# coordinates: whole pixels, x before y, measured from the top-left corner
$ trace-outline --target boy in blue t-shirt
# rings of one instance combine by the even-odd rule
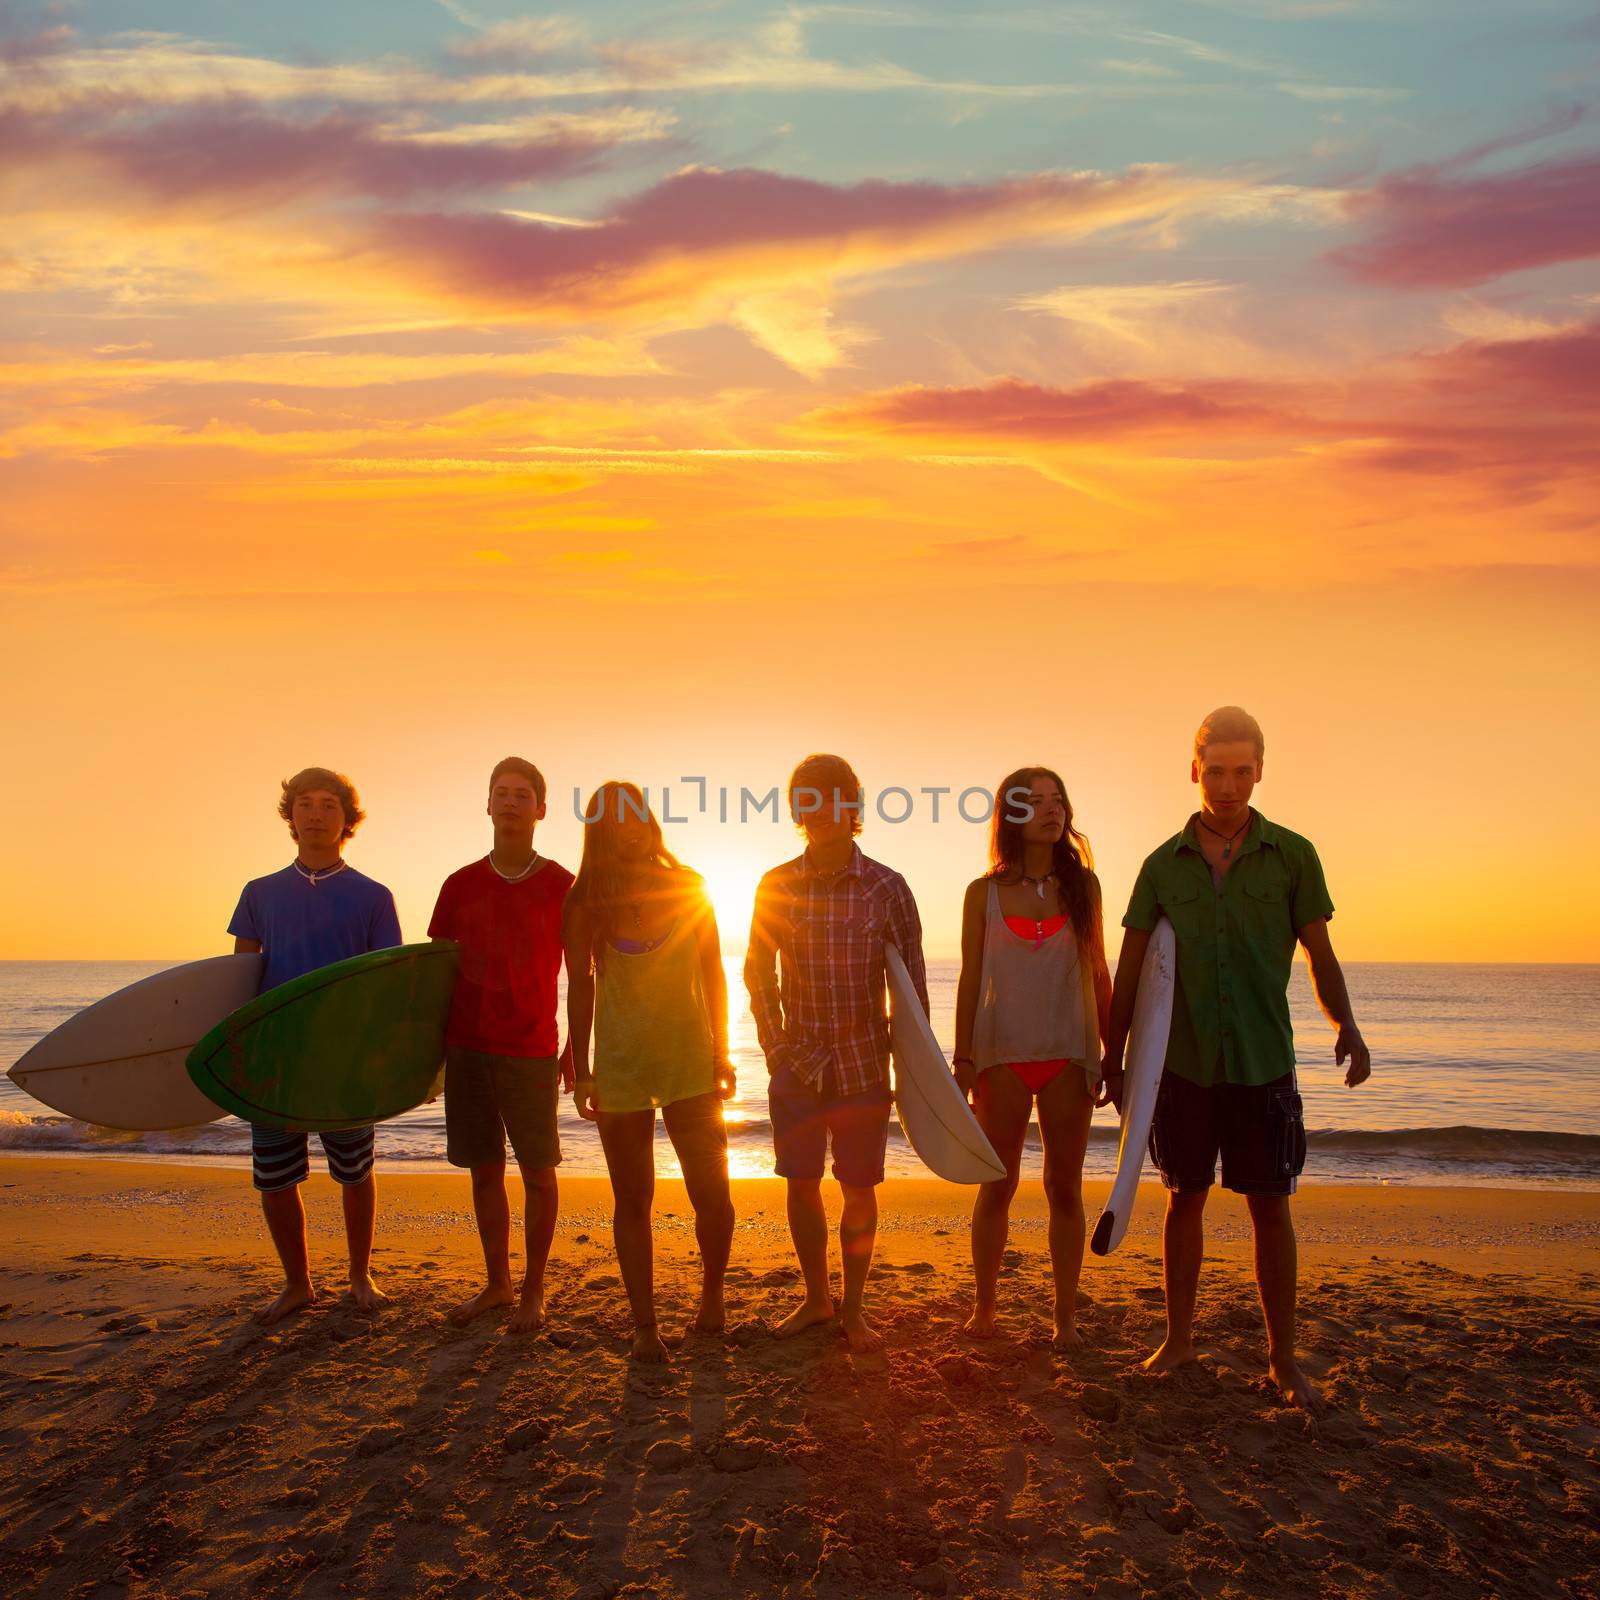
[[[296,858],[286,869],[246,884],[227,931],[234,935],[236,953],[263,953],[263,991],[330,963],[403,942],[391,891],[347,865],[341,850],[365,816],[350,780],[328,769],[312,767],[283,782],[278,809],[298,847]],[[267,1326],[282,1320],[317,1298],[310,1274],[304,1211],[297,1187],[309,1176],[309,1142],[307,1134],[252,1124],[253,1178],[286,1279],[282,1294],[258,1310],[255,1319]],[[383,1297],[369,1274],[375,1214],[372,1126],[319,1134],[330,1174],[342,1189],[351,1296],[358,1308],[373,1310]]]

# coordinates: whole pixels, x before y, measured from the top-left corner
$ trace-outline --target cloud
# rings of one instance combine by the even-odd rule
[[[195,204],[239,210],[291,203],[310,196],[344,194],[394,202],[432,195],[468,193],[572,176],[598,167],[619,144],[665,137],[663,119],[624,115],[542,117],[469,129],[412,129],[383,122],[366,112],[339,111],[308,119],[227,103],[186,107],[145,115],[125,110],[109,115],[43,116],[15,110],[0,113],[0,177],[33,208],[54,209],[70,196],[181,207]]]
[[[884,60],[853,64],[814,57],[807,49],[800,17],[787,16],[768,23],[746,38],[649,42],[630,39],[589,44],[575,27],[534,23],[501,25],[455,45],[452,70],[443,71],[402,58],[363,62],[289,62],[234,52],[170,33],[122,33],[90,45],[63,31],[34,42],[23,69],[0,79],[0,107],[46,112],[72,108],[243,100],[254,104],[335,102],[346,106],[499,103],[681,91],[746,93],[758,89],[858,92],[896,91],[1028,99],[1084,93],[1086,86],[1056,82],[1011,83],[935,78]],[[537,57],[539,70],[527,70],[529,56]]]
[[[1070,239],[1195,208],[1222,186],[1153,167],[1120,175],[1047,173],[998,182],[960,185],[871,181],[845,186],[754,170],[690,168],[629,199],[596,227],[575,230],[489,214],[395,214],[375,218],[360,229],[346,262],[373,267],[452,299],[556,321],[581,321],[603,316],[633,318],[731,317],[734,304],[777,345],[807,342],[815,355],[827,356],[825,323],[799,318],[795,299],[775,303],[752,297],[805,290],[816,296],[835,283],[906,263],[946,259],[1031,241]]]
[[[913,385],[814,412],[808,420],[824,431],[883,432],[922,437],[975,437],[1055,444],[1227,430],[1249,434],[1285,418],[1285,393],[1267,386],[1229,381],[1179,386],[1110,379],[1065,390],[1007,379],[987,385],[937,389]]]
[[[1117,443],[1143,459],[1176,452],[1224,461],[1247,455],[1292,455],[1339,470],[1351,467],[1431,477],[1501,502],[1534,499],[1563,478],[1593,499],[1593,442],[1600,403],[1600,321],[1537,337],[1470,343],[1407,364],[1316,383],[1220,380],[1180,382],[1098,381],[1062,389],[1005,378],[985,385],[945,388],[913,386],[863,395],[810,413],[804,423],[822,437],[960,441],[1010,447],[1025,461]]]
[[[1231,292],[1231,286],[1210,280],[1118,285],[1073,285],[1025,298],[1018,302],[1021,309],[1040,311],[1092,331],[1148,348],[1157,342],[1163,329],[1170,327],[1172,317]]]
[[[1485,157],[1574,126],[1582,113],[1571,109],[1532,131],[1483,144],[1445,163],[1408,169],[1385,179],[1369,190],[1345,195],[1346,214],[1365,229],[1365,238],[1334,253],[1332,259],[1349,273],[1368,282],[1406,289],[1467,288],[1511,273],[1600,255],[1600,151],[1586,151],[1498,173],[1474,174],[1466,169]]]

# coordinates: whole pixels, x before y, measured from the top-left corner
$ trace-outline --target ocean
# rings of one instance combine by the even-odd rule
[[[1508,1186],[1600,1186],[1600,966],[1346,963],[1347,981],[1375,1066],[1371,1081],[1349,1090],[1332,1060],[1332,1032],[1319,1013],[1303,963],[1297,964],[1290,994],[1309,1141],[1305,1181],[1435,1184],[1474,1181]],[[248,1129],[232,1117],[201,1127],[156,1134],[118,1133],[61,1117],[0,1077],[0,1149],[242,1165],[248,1160]],[[170,962],[11,962],[0,962],[0,1069],[74,1011]],[[727,1110],[731,1168],[736,1176],[770,1176],[772,1164],[763,1061],[746,1004],[738,958],[729,958],[730,1048],[740,1085]],[[419,1108],[379,1127],[380,1161],[413,1171],[444,1168],[443,1103]],[[605,1172],[597,1134],[563,1102],[560,1131],[567,1172]],[[959,964],[947,959],[928,963],[933,1029],[949,1053]],[[1117,1121],[1108,1107],[1096,1113],[1084,1171],[1109,1176],[1116,1164]],[[889,1151],[890,1177],[926,1174],[894,1126]],[[670,1145],[658,1121],[658,1170],[665,1176],[678,1172]],[[1037,1177],[1041,1159],[1036,1129],[1030,1131],[1023,1174]]]

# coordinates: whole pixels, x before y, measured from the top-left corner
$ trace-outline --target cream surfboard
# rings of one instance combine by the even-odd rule
[[[258,993],[262,959],[258,953],[215,957],[181,965],[139,980],[78,1012],[39,1041],[9,1069],[9,1076],[28,1094],[54,1110],[95,1125],[130,1131],[165,1130],[210,1122],[227,1114],[195,1086],[184,1066],[190,1049],[215,1025]]]
[[[894,1062],[895,1102],[902,1129],[916,1154],[936,1175],[954,1183],[973,1184],[1004,1178],[1005,1169],[969,1107],[936,1040],[899,951],[891,945],[885,948],[885,963],[891,1006],[891,1048]]]
[[[1091,1251],[1102,1256],[1115,1249],[1126,1233],[1140,1182],[1163,1070],[1172,1019],[1176,980],[1175,936],[1170,922],[1163,916],[1152,931],[1142,965],[1126,1052],[1118,1165],[1111,1192],[1091,1240]]]

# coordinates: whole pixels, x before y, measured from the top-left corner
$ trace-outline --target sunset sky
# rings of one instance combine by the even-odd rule
[[[712,814],[668,827],[669,843],[710,877],[735,950],[756,874],[799,848],[787,825],[717,821],[717,786],[766,792],[809,749],[839,749],[869,788],[989,785],[1030,759],[1062,770],[1118,918],[1139,860],[1192,810],[1187,741],[1211,706],[1244,703],[1268,733],[1261,810],[1318,843],[1336,903],[1334,946],[1350,959],[1600,960],[1595,817],[1600,375],[1600,22],[1591,4],[1457,0],[1195,0],[1098,6],[592,5],[564,14],[477,0],[340,5],[98,2],[0,8],[0,640],[8,761],[0,958],[191,957],[218,950],[242,880],[288,862],[276,783],[310,762],[348,770],[371,813],[350,859],[395,889],[407,935],[420,938],[441,877],[487,847],[486,775],[505,753],[536,760],[553,786],[541,848],[577,866],[573,790],[628,776],[687,812],[703,774]],[[910,823],[869,822],[862,846],[908,875],[935,955],[954,953],[962,885],[984,867],[984,832],[919,797]]]

